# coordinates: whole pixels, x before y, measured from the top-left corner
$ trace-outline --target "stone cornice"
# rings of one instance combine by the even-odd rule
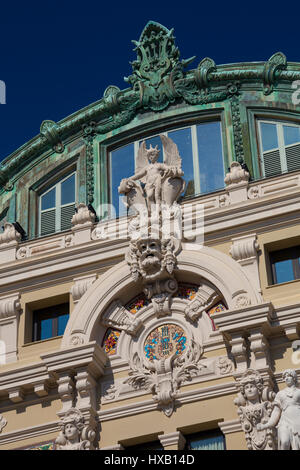
[[[224,384],[217,384],[213,386],[205,387],[194,390],[183,392],[177,397],[175,404],[182,404],[195,402],[211,398],[218,397],[230,394],[235,394],[237,391],[237,387],[235,382],[228,382]],[[98,414],[100,422],[107,421],[114,419],[119,419],[125,417],[156,410],[158,405],[156,404],[150,399],[123,406],[117,406],[107,410],[99,411]]]
[[[239,419],[235,419],[237,420],[226,421],[217,423],[224,435],[228,434],[242,431],[242,427]]]
[[[247,233],[250,229],[257,233],[264,228],[264,222],[272,217],[273,225],[286,226],[289,220],[291,225],[297,223],[300,206],[300,184],[299,171],[292,175],[285,175],[256,183],[251,183],[250,188],[257,188],[256,197],[240,203],[221,207],[219,203],[220,194],[226,194],[224,191],[185,202],[182,207],[204,204],[205,226],[205,243],[209,244],[211,238],[215,239],[230,240],[236,233],[237,226],[241,234],[244,228]],[[43,246],[49,241],[50,250],[38,255],[26,257],[0,265],[0,292],[3,285],[3,292],[7,293],[7,285],[13,284],[12,289],[26,291],[26,286],[32,285],[33,279],[38,279],[38,284],[49,283],[53,282],[53,276],[58,277],[60,272],[65,281],[73,281],[74,275],[84,274],[83,266],[99,266],[105,266],[105,263],[121,260],[128,245],[126,237],[126,222],[123,218],[118,221],[103,222],[103,227],[107,227],[108,234],[116,223],[120,233],[124,233],[124,238],[118,239],[94,239],[84,244],[62,247],[54,249],[50,248],[62,238],[61,234],[24,243],[21,245],[26,251],[26,247],[33,247],[37,249],[39,245]]]

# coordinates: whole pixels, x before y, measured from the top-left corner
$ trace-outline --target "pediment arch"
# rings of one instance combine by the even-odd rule
[[[229,309],[232,309],[246,305],[254,305],[261,302],[261,297],[238,263],[233,260],[228,256],[210,247],[197,247],[191,244],[192,250],[187,244],[177,258],[176,278],[180,281],[192,282],[199,285],[203,282],[214,287],[221,294]],[[141,284],[133,282],[127,263],[123,261],[106,272],[95,281],[77,304],[69,320],[62,342],[62,349],[74,345],[87,343],[94,340],[100,342],[103,336],[99,335],[102,319],[114,301],[120,301],[124,305],[141,291]],[[176,308],[176,300],[173,307]]]

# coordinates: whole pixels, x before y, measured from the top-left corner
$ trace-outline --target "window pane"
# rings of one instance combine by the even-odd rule
[[[275,263],[276,279],[278,284],[279,283],[287,282],[293,280],[294,280],[294,276],[293,263],[292,259],[289,259],[281,261]]]
[[[224,167],[221,134],[221,122],[212,122],[198,125],[197,128],[198,150],[199,157],[200,179],[200,183],[201,193],[210,192],[224,187]]]
[[[290,126],[285,126],[287,125],[283,126],[284,136],[285,145],[288,145],[300,142],[300,127]]]
[[[155,136],[145,140],[147,149],[152,145],[152,147],[156,147],[157,146],[160,151],[158,160],[156,161],[163,163],[163,149],[161,140],[159,136]],[[140,140],[139,145],[143,142],[141,141]]]
[[[63,335],[69,318],[69,314],[64,314],[66,315],[60,315],[58,318],[58,330],[57,334],[58,336]]]
[[[119,205],[119,197],[118,188],[122,179],[127,178],[133,175],[135,171],[134,168],[134,144],[130,144],[111,152],[111,186],[112,194],[111,203],[114,207],[116,212],[116,216],[126,215],[127,211],[126,207],[122,202],[123,197],[120,198],[120,208]]]
[[[50,338],[53,336],[52,333],[52,323],[53,321],[50,317],[49,319],[45,319],[41,321],[41,332],[40,339],[42,340]]]
[[[182,159],[182,168],[184,172],[184,177],[186,184],[185,192],[184,196],[194,195],[194,181],[193,158],[192,140],[191,133],[191,128],[187,128],[169,132],[168,133],[168,137],[171,138],[178,147],[179,153]]]
[[[267,123],[261,122],[260,124],[262,141],[263,151],[272,150],[270,149],[278,148],[278,142],[276,124]]]
[[[75,174],[73,174],[67,179],[61,183],[61,205],[67,204],[76,202],[75,201]]]
[[[191,440],[190,443],[190,449],[193,450],[225,450],[224,437],[220,436],[215,436],[217,437],[200,438],[202,439],[195,440]]]
[[[42,196],[41,201],[41,207],[42,211],[45,210],[53,208],[56,206],[56,190],[54,187],[53,189]]]

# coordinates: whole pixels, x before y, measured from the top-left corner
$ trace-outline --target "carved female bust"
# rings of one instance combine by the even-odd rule
[[[71,408],[65,415],[61,420],[60,424],[61,430],[60,434],[56,440],[56,444],[57,450],[88,450],[91,445],[91,441],[95,438],[95,433],[87,428],[84,423],[84,418],[80,411],[75,408]]]
[[[264,386],[262,378],[258,372],[250,369],[248,369],[241,378],[239,386],[240,386],[240,392],[237,399],[235,399],[235,404],[239,407],[238,412],[243,429],[245,433],[247,444],[249,450],[268,450],[276,448],[276,436],[274,430],[270,429],[263,430],[259,430],[258,425],[260,423],[266,423],[270,416],[274,405],[270,402],[274,399],[275,395],[269,388]]]

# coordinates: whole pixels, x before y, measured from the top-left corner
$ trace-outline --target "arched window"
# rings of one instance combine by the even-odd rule
[[[71,229],[71,219],[75,212],[76,196],[76,173],[74,172],[58,182],[40,195],[39,202],[39,235],[45,235],[61,231]]]
[[[270,120],[258,120],[261,172],[263,177],[273,176],[296,170],[300,168],[300,126],[296,124],[284,122],[277,122]]]

